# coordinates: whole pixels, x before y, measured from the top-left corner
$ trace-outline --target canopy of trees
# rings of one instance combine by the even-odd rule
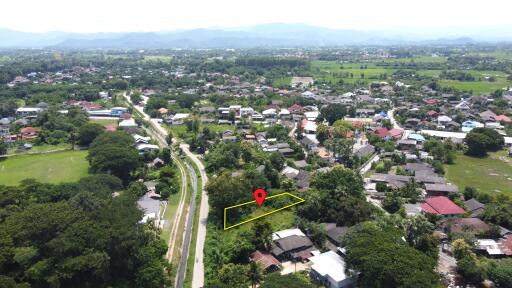
[[[140,193],[137,189],[128,188],[117,197],[112,197],[113,192],[122,189],[121,181],[117,178],[107,175],[95,175],[84,178],[77,183],[66,183],[55,185],[39,183],[33,180],[26,180],[18,187],[0,186],[0,275],[0,286],[5,287],[6,283],[23,285],[18,287],[160,287],[168,282],[164,268],[169,268],[163,257],[166,251],[166,246],[152,226],[139,224],[142,214],[136,203]]]

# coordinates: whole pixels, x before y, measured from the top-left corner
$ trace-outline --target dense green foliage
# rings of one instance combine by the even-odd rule
[[[163,270],[168,266],[163,258],[166,251],[166,246],[152,226],[139,224],[143,213],[137,208],[136,201],[138,197],[131,188],[123,192],[117,197],[112,197],[113,192],[122,189],[121,181],[117,178],[107,175],[94,175],[83,179],[77,183],[66,183],[57,185],[43,184],[29,180],[24,181],[20,187],[12,187],[0,186],[0,264],[0,273],[3,277],[0,283],[24,283],[34,287],[161,287],[167,280]]]

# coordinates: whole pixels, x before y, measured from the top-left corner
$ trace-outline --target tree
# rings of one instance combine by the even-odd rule
[[[319,142],[319,143],[323,145],[325,141],[329,138],[329,128],[325,124],[321,124],[317,126],[316,135],[317,139]]]
[[[437,262],[411,247],[402,240],[403,235],[399,230],[392,226],[384,225],[380,226],[372,222],[367,222],[355,226],[351,228],[345,237],[343,243],[347,250],[346,261],[350,269],[356,269],[361,272],[359,283],[361,287],[437,287],[439,279],[433,268]]]
[[[0,155],[4,155],[7,154],[7,145],[2,141],[0,141]]]
[[[266,277],[264,283],[259,287],[264,288],[280,288],[284,287],[291,288],[312,288],[317,287],[310,282],[309,277],[303,275],[299,273],[288,274],[286,275],[282,275],[278,272],[270,274]]]
[[[325,107],[320,110],[320,118],[324,119],[328,121],[329,125],[333,125],[333,124],[336,120],[343,119],[347,113],[347,109],[345,105],[337,104],[332,104]]]
[[[468,148],[466,152],[468,155],[475,156],[485,156],[487,153],[487,140],[488,140],[486,136],[480,133],[471,133],[471,132],[467,134],[465,138],[465,142]]]
[[[452,249],[454,257],[458,260],[468,257],[471,258],[476,259],[476,256],[472,250],[474,248],[463,239],[457,239],[452,242]]]
[[[103,126],[97,123],[88,123],[80,127],[78,134],[78,138],[80,145],[87,146],[92,143],[95,138],[104,132],[104,130]]]
[[[234,264],[230,263],[223,266],[220,270],[218,274],[218,279],[213,286],[214,287],[230,288],[235,287],[243,287],[249,285],[250,280],[248,276],[248,266],[246,265]]]
[[[252,228],[253,234],[254,234],[253,243],[255,245],[256,249],[258,249],[266,251],[271,248],[272,240],[272,234],[273,232],[272,227],[269,222],[264,219],[260,219],[262,220],[257,220],[254,224]]]
[[[259,264],[255,262],[250,262],[248,274],[252,287],[255,288],[263,279],[263,270]]]
[[[494,282],[500,287],[507,288],[512,288],[512,259],[502,259],[504,260],[499,260],[491,262],[488,270],[489,278]]]
[[[512,203],[508,202],[494,202],[486,205],[483,212],[481,216],[484,221],[488,221],[494,223],[494,224],[503,226],[509,229],[512,229]]]
[[[234,204],[246,201],[253,200],[252,195],[252,191],[250,189],[250,185],[241,177],[232,177],[230,172],[226,172],[211,180],[206,188],[208,192],[210,205],[212,210],[212,216],[215,217],[218,223],[222,223],[224,208],[234,205]],[[230,209],[229,219],[234,221],[248,212],[248,208],[242,205],[241,209]]]
[[[393,191],[386,193],[386,196],[382,203],[383,208],[390,213],[395,213],[400,210],[400,209],[402,205],[402,200],[398,191],[394,190]]]
[[[134,138],[124,132],[101,133],[90,145],[88,159],[90,164],[90,168],[93,173],[106,173],[114,175],[118,177],[127,183],[132,174],[140,165],[138,152],[133,146]]]
[[[485,156],[488,151],[496,151],[502,148],[504,144],[504,137],[497,132],[493,129],[487,128],[474,128],[466,135],[465,142],[468,148],[466,152],[468,155],[475,156]]]
[[[310,186],[322,191],[328,192],[333,195],[333,198],[343,196],[364,197],[363,188],[363,182],[361,176],[356,172],[338,165],[333,167],[331,171],[323,173],[317,173],[312,177]]]

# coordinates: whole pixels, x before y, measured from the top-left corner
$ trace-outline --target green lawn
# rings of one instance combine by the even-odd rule
[[[118,126],[119,120],[117,119],[90,119],[90,122],[99,124],[104,126],[107,125],[114,125],[116,127]]]
[[[83,150],[81,151],[69,151],[44,154],[16,156],[0,161],[0,184],[9,185],[17,185],[22,180],[28,178],[33,178],[39,181],[50,183],[71,182],[76,181],[88,174],[88,162],[86,159],[87,151]]]
[[[467,186],[472,186],[483,192],[490,193],[508,193],[512,195],[512,157],[508,157],[506,151],[501,151],[496,153],[490,153],[488,157],[484,158],[475,158],[460,154],[457,156],[455,165],[445,165],[446,177],[451,183],[458,185],[460,190]]]

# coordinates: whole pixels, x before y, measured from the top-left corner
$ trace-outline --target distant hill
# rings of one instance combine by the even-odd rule
[[[124,48],[128,49],[147,48],[237,48],[264,47],[317,47],[355,45],[389,45],[412,44],[441,44],[452,45],[474,43],[474,39],[459,37],[432,39],[422,39],[408,35],[379,31],[365,31],[342,29],[332,29],[300,24],[281,24],[277,23],[227,29],[200,29],[163,32],[113,33],[97,33],[85,34],[60,32],[38,33],[31,33],[19,32],[0,28],[0,47],[6,48],[47,47],[80,49],[97,48]]]

